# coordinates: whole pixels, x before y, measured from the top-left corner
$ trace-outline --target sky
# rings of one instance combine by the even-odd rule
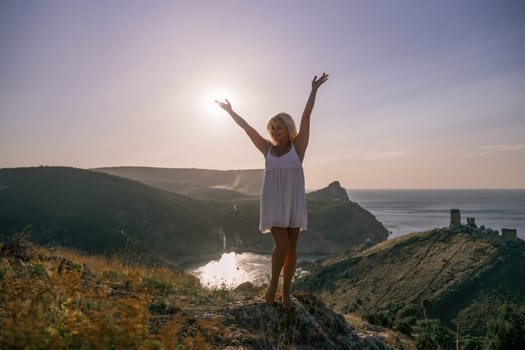
[[[0,168],[55,165],[89,168],[112,166],[144,166],[174,168],[236,169],[264,168],[264,158],[244,133],[213,101],[228,97],[234,109],[264,136],[267,118],[280,111],[291,113],[298,125],[314,76],[327,71],[330,80],[319,89],[312,117],[310,139],[304,162],[307,189],[320,188],[337,179],[348,189],[417,188],[525,188],[525,2],[520,0],[338,1],[188,1],[19,1],[1,0],[0,11]]]

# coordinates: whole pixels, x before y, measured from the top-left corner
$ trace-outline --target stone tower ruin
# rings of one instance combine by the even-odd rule
[[[461,225],[461,218],[460,209],[451,209],[450,212],[450,227]]]

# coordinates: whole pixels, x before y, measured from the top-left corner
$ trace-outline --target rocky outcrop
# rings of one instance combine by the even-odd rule
[[[324,201],[332,201],[334,200],[349,201],[349,199],[345,189],[341,186],[339,181],[335,181],[331,183],[325,188],[309,193],[307,197],[311,200]]]
[[[221,318],[224,326],[228,328],[231,336],[220,340],[217,346],[222,349],[281,349],[285,348],[334,350],[339,349],[372,349],[377,350],[392,349],[379,338],[371,335],[361,336],[348,324],[343,316],[328,309],[322,301],[309,294],[295,294],[291,310],[284,310],[278,305],[267,305],[259,299],[251,299],[230,304],[225,307],[214,312],[203,314],[203,318],[212,319]]]
[[[307,247],[314,251],[333,253],[356,247],[364,243],[373,244],[385,241],[388,237],[388,231],[371,213],[354,202],[350,201],[346,191],[338,181],[334,181],[328,187],[307,194],[308,210],[308,229],[301,242],[302,247]]]

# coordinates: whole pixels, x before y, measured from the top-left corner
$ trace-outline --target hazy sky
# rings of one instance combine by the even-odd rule
[[[123,1],[1,1],[0,11],[0,167],[63,165],[85,168],[126,165],[226,169],[264,168],[263,157],[229,116],[212,103],[214,99],[227,97],[240,114],[266,137],[265,121],[276,112],[287,111],[299,121],[314,74],[330,73],[330,79],[320,90],[312,118],[311,139],[304,164],[308,189],[320,188],[337,179],[347,188],[525,188],[525,1],[512,1],[390,1]]]

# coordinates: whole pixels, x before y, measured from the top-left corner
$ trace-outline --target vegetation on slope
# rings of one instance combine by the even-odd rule
[[[229,337],[227,326],[219,330],[220,319],[194,320],[195,314],[209,312],[214,306],[246,298],[251,292],[202,289],[196,277],[167,270],[133,266],[123,266],[120,260],[82,255],[70,250],[52,250],[35,247],[22,236],[18,236],[2,247],[0,265],[0,348],[54,349],[65,348],[91,349],[106,348],[129,349],[214,349],[218,337]],[[260,294],[255,289],[252,294]]]
[[[89,252],[110,254],[132,248],[150,260],[154,260],[160,256],[172,260],[184,260],[221,254],[224,248],[238,251],[269,252],[274,245],[271,237],[259,233],[259,197],[246,195],[236,191],[203,186],[210,180],[209,171],[190,169],[200,187],[194,190],[192,183],[185,188],[193,198],[177,193],[166,192],[132,180],[97,172],[63,167],[0,169],[0,238],[6,238],[30,225],[28,232],[34,241],[41,244],[71,246]],[[307,197],[309,225],[300,243],[302,253],[332,253],[366,242],[374,243],[387,239],[387,230],[368,212],[349,200],[344,189],[336,182],[324,189],[309,193]],[[250,172],[241,172],[244,184],[250,183]],[[179,180],[179,186],[186,182]]]
[[[0,238],[6,238],[30,225],[29,232],[35,242],[43,244],[68,246],[78,248],[88,252],[111,254],[131,245],[137,250],[145,254],[166,256],[171,259],[187,255],[217,253],[219,244],[214,229],[212,212],[200,202],[178,194],[161,191],[137,182],[105,174],[72,168],[54,167],[0,169]]]
[[[308,222],[308,229],[301,234],[300,249],[302,253],[315,253],[324,254],[338,252],[365,243],[372,244],[386,240],[388,236],[388,231],[372,214],[349,200],[345,191],[337,181],[327,187],[307,194]],[[259,197],[242,197],[225,200],[208,200],[207,204],[216,211],[219,225],[226,234],[228,248],[240,251],[258,251],[267,252],[272,249],[273,241],[266,236],[259,233]]]
[[[353,312],[368,318],[371,322],[396,328],[408,334],[413,334],[425,319],[435,319],[450,331],[472,336],[483,336],[487,334],[487,320],[497,314],[500,307],[505,304],[520,306],[525,305],[525,242],[519,240],[505,241],[498,237],[481,235],[467,231],[458,232],[447,229],[436,229],[426,232],[412,234],[380,243],[363,251],[356,251],[332,257],[322,262],[315,272],[296,283],[296,287],[316,293],[332,307],[343,312]]]
[[[259,196],[263,178],[263,170],[236,170],[224,171],[200,169],[170,169],[139,167],[113,167],[94,169],[96,170],[136,180],[165,190],[185,194],[194,198],[205,200],[220,213],[219,218],[221,227],[227,236],[229,247],[239,250],[268,251],[272,245],[272,240],[258,235],[259,209]],[[371,213],[349,200],[345,190],[336,180],[326,188],[308,193],[308,230],[301,240],[301,250],[306,253],[332,253],[359,245],[367,241],[371,244],[388,239],[388,231]]]

